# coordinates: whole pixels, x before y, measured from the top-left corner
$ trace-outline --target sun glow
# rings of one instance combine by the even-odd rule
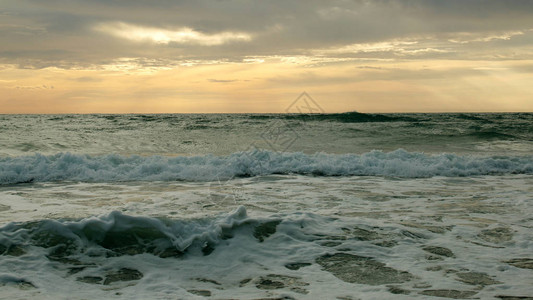
[[[180,28],[175,30],[171,30],[151,27],[145,27],[119,22],[113,23],[106,23],[98,25],[94,29],[120,38],[140,42],[150,42],[158,44],[167,44],[171,43],[188,44],[195,44],[208,46],[221,45],[229,42],[242,41],[248,42],[252,39],[250,35],[245,33],[228,31],[215,34],[207,34],[199,32],[187,27]]]

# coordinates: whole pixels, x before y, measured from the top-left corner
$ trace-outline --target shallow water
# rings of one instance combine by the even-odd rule
[[[428,123],[446,123],[448,119],[482,123],[488,121],[477,115],[402,115],[400,119],[357,122],[345,117],[326,117],[322,120],[297,120],[318,128],[313,134],[325,141],[334,138],[331,127],[340,132],[356,125],[367,126],[369,144],[358,145],[339,135],[343,143],[333,154],[318,154],[324,144],[298,139],[290,146],[303,149],[306,153],[280,152],[271,150],[230,153],[241,150],[223,146],[210,157],[194,150],[178,157],[158,145],[144,146],[150,131],[138,124],[137,131],[147,131],[138,141],[117,139],[102,147],[106,136],[94,133],[91,123],[97,118],[123,121],[132,126],[140,122],[178,122],[172,118],[130,116],[137,119],[124,121],[124,116],[73,116],[94,135],[95,143],[81,150],[79,142],[89,136],[60,132],[73,124],[66,117],[45,122],[59,122],[54,142],[68,146],[65,151],[41,144],[37,155],[21,150],[19,142],[7,143],[0,162],[0,253],[0,294],[1,298],[82,299],[106,298],[192,299],[209,297],[215,299],[426,299],[438,297],[452,298],[505,299],[530,296],[533,282],[533,184],[531,151],[525,151],[530,142],[528,138],[512,139],[484,135],[456,146],[464,151],[448,151],[447,144],[436,142],[425,146],[425,153],[412,152],[422,140],[413,135],[413,143],[403,143],[405,150],[376,152],[358,152],[371,145],[386,144],[387,138],[371,136],[369,132],[393,124],[405,130],[407,117]],[[242,116],[220,120],[223,116],[194,116],[194,125],[184,121],[183,126],[198,126],[199,120],[216,120],[202,123],[218,129],[187,129],[181,134],[196,137],[196,144],[213,142],[205,136],[217,136],[214,131],[233,126],[241,126],[242,131],[236,134],[242,143],[253,143],[254,129],[236,123],[277,121],[280,117]],[[2,116],[23,128],[42,116]],[[148,147],[162,156],[146,156]],[[2,139],[14,141],[13,129]],[[502,154],[504,143],[516,145]],[[523,126],[512,135],[528,134]],[[204,130],[204,134],[194,135],[190,130]],[[103,130],[121,130],[120,125]],[[480,145],[489,145],[476,153]],[[139,156],[128,157],[130,151]],[[43,140],[34,138],[34,145]]]
[[[1,223],[18,220],[1,229],[1,239],[11,250],[4,249],[2,272],[17,279],[3,278],[5,295],[60,297],[73,290],[80,299],[92,296],[109,297],[116,293],[129,297],[189,298],[196,294],[209,295],[215,298],[233,298],[289,297],[315,299],[353,296],[363,298],[390,297],[392,292],[410,298],[449,290],[452,296],[459,292],[485,299],[503,295],[529,295],[532,270],[524,259],[531,259],[533,216],[531,195],[532,177],[525,175],[491,176],[464,178],[397,179],[374,177],[334,177],[326,178],[286,175],[235,179],[221,186],[205,183],[147,182],[122,184],[116,183],[53,183],[2,188],[0,197],[5,200]],[[113,274],[125,269],[138,271],[143,277],[133,280],[113,279]]]

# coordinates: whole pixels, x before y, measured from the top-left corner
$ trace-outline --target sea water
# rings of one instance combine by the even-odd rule
[[[209,115],[0,115],[0,299],[93,299],[97,298],[158,299],[424,299],[452,298],[503,299],[533,296],[533,114],[371,114],[349,113],[312,115],[215,114]]]

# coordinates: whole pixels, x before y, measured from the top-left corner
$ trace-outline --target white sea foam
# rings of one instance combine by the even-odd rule
[[[0,122],[2,146],[0,159],[0,298],[4,299],[170,299],[201,299],[208,295],[217,299],[354,299],[427,299],[434,295],[491,299],[531,296],[533,187],[531,114],[369,116],[370,120],[357,120],[365,115],[354,114],[318,117],[224,115],[102,116],[2,116]],[[251,144],[264,149],[285,148],[271,140],[264,139],[279,124],[292,128],[299,137],[284,153],[266,151],[236,152]]]
[[[231,212],[197,218],[159,218],[127,215],[116,211],[79,220],[37,220],[22,223],[14,222],[0,228],[0,285],[3,297],[12,299],[62,297],[67,294],[74,299],[122,297],[144,299],[194,299],[201,290],[216,298],[256,299],[260,298],[321,299],[347,298],[350,294],[363,295],[362,299],[425,299],[432,290],[464,291],[483,299],[494,298],[498,295],[528,295],[531,286],[528,281],[529,269],[517,267],[512,259],[530,258],[532,244],[523,243],[531,239],[530,221],[524,219],[531,213],[529,204],[523,211],[501,205],[506,200],[494,199],[499,205],[488,205],[486,200],[465,200],[463,196],[450,198],[441,180],[429,179],[441,199],[430,202],[415,193],[418,180],[383,181],[383,187],[389,186],[389,193],[406,192],[399,195],[412,198],[391,198],[385,206],[382,199],[338,202],[330,193],[328,205],[339,205],[335,216],[303,212],[276,213],[263,217],[251,217],[242,205]],[[485,181],[474,182],[470,179],[449,180],[449,189],[467,189],[466,181],[489,194]],[[351,190],[346,178],[330,178],[339,184],[329,186]],[[425,249],[429,246],[448,250],[452,255],[433,254]],[[178,252],[160,252],[152,246],[167,246],[169,241]],[[140,276],[118,278],[122,269]],[[362,182],[377,184],[380,178],[366,178]],[[444,219],[430,214],[438,208]],[[402,290],[410,295],[394,295],[390,293]],[[249,208],[259,204],[257,200],[249,200]],[[326,261],[336,255],[344,261]],[[294,180],[289,180],[284,187],[294,186]],[[483,228],[489,218],[495,223]],[[377,272],[381,277],[377,278],[370,272]],[[465,284],[465,278],[476,283]],[[361,196],[371,191],[360,190]],[[293,191],[293,198],[302,192]],[[268,208],[287,208],[283,205]],[[264,199],[265,207],[271,201]],[[317,207],[321,200],[312,204]]]
[[[25,182],[76,181],[87,182],[148,181],[172,181],[176,180],[197,181],[205,181],[271,174],[299,174],[321,176],[387,176],[413,178],[439,176],[461,176],[519,174],[533,174],[533,156],[493,156],[489,157],[469,156],[461,156],[454,154],[429,155],[422,153],[405,151],[400,149],[392,152],[373,151],[361,155],[351,154],[334,154],[318,153],[310,155],[299,152],[285,153],[266,151],[237,152],[227,156],[215,156],[211,155],[187,157],[137,156],[106,155],[102,156],[94,156],[65,153],[47,156],[36,154],[32,156],[10,157],[0,159],[0,184],[9,184]]]

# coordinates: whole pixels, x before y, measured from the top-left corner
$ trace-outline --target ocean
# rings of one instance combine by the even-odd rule
[[[222,114],[78,115],[0,115],[0,298],[5,299],[368,299],[533,299],[533,113],[453,114],[366,114],[353,112],[338,114]]]

